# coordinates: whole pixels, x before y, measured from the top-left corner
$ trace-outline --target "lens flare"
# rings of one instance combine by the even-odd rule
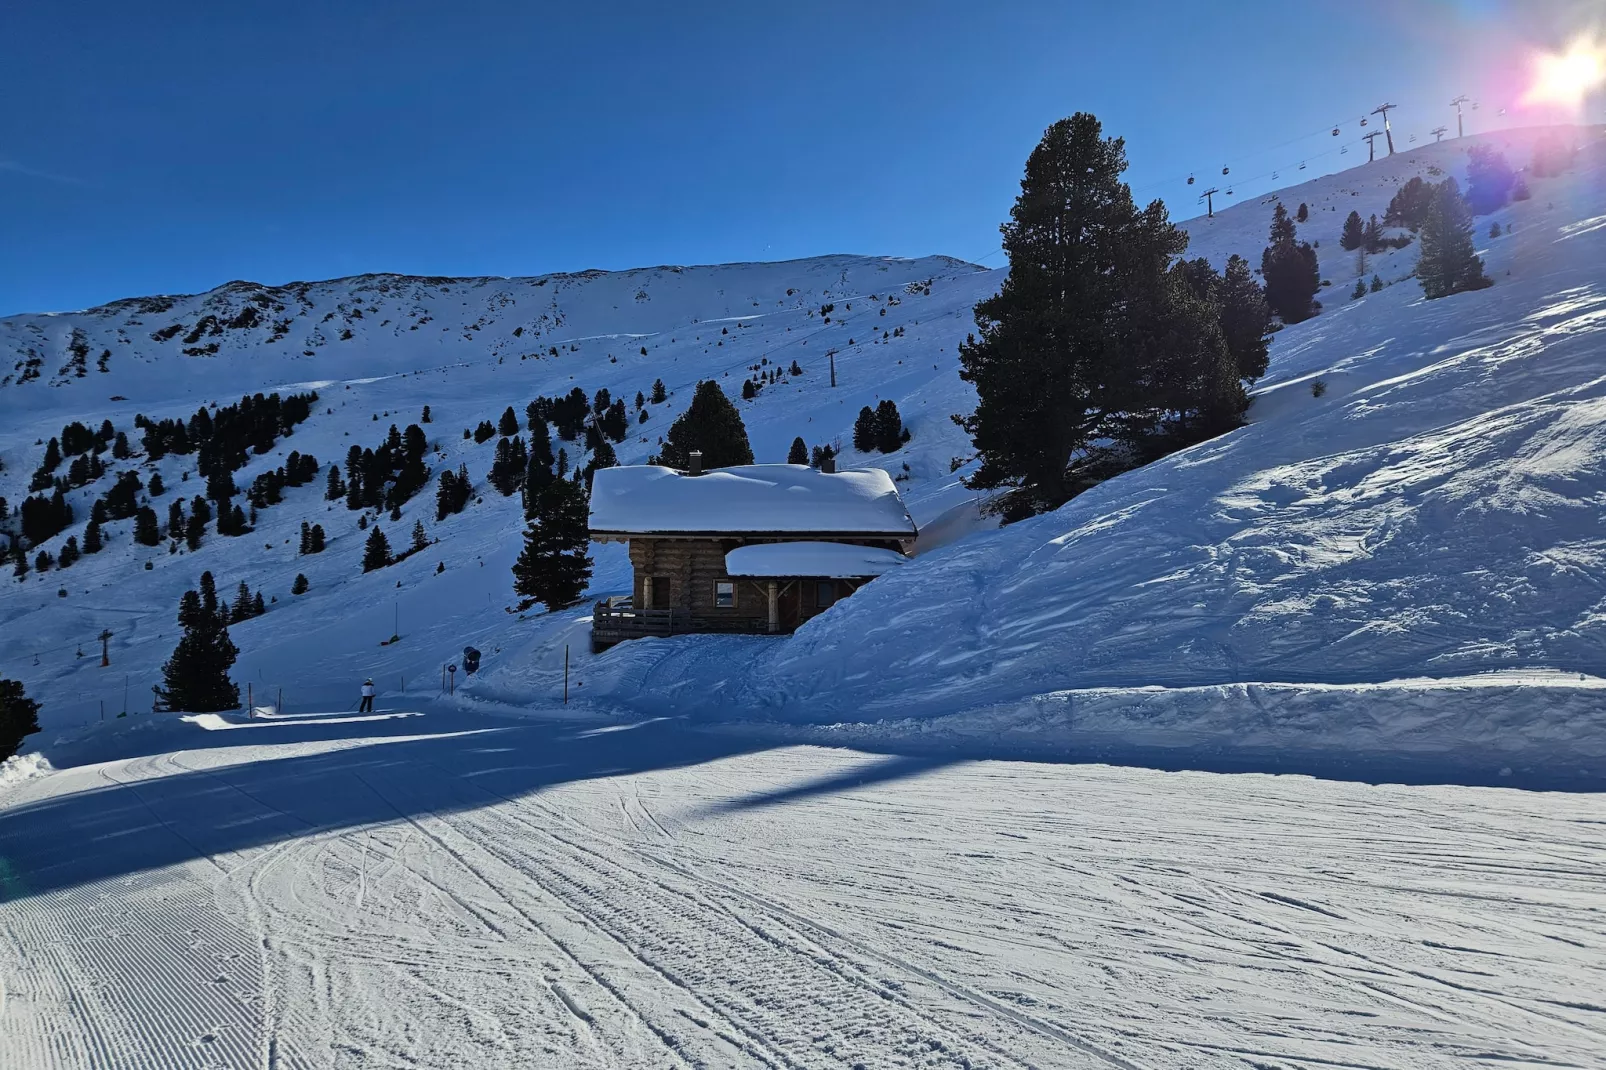
[[[1534,82],[1523,98],[1523,103],[1530,105],[1558,105],[1575,109],[1580,107],[1588,96],[1606,83],[1606,47],[1592,40],[1579,39],[1565,53],[1541,55],[1536,61]]]

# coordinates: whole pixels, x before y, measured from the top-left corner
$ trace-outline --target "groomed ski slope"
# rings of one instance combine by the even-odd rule
[[[49,1067],[462,1067],[1121,1068],[1127,1070],[1358,1067],[1599,1067],[1606,1044],[1606,836],[1595,797],[1450,787],[1374,787],[1345,782],[922,757],[760,744],[740,735],[691,734],[668,722],[511,724],[467,715],[387,716],[335,722],[167,723],[158,752],[65,770],[9,789],[1,814],[0,1065],[21,1070]]]

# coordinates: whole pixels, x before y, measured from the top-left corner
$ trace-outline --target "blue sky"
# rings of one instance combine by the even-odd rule
[[[1280,186],[1305,157],[1312,173],[1354,163],[1358,117],[1386,97],[1400,103],[1401,138],[1454,118],[1445,104],[1454,93],[1495,94],[1518,43],[1559,44],[1562,26],[1586,6],[1567,0],[1354,0],[1341,4],[1236,0],[1232,4],[975,2],[760,4],[395,2],[69,3],[11,0],[0,14],[0,314],[76,308],[132,294],[200,291],[237,277],[272,283],[380,271],[438,274],[504,274],[796,257],[835,252],[956,256],[999,264],[997,229],[1017,191],[1022,162],[1047,123],[1083,109],[1127,140],[1139,199],[1163,196],[1177,219],[1198,213],[1184,176],[1234,167],[1238,198]],[[1341,139],[1324,131],[1345,119]]]

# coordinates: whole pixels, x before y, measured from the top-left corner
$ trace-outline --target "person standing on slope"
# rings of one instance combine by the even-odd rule
[[[376,691],[373,681],[369,677],[361,687],[361,703],[359,709],[359,713],[368,713],[373,711],[373,704]]]

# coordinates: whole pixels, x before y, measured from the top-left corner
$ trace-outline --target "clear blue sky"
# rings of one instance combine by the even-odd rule
[[[71,309],[134,294],[200,291],[237,277],[272,283],[380,271],[438,274],[500,274],[797,257],[834,252],[953,255],[998,264],[997,229],[1017,191],[1022,162],[1047,123],[1089,109],[1128,142],[1139,199],[1163,195],[1177,219],[1198,213],[1185,174],[1263,176],[1357,138],[1356,119],[1386,97],[1400,103],[1402,135],[1454,119],[1445,104],[1454,92],[1494,92],[1491,71],[1516,41],[1550,44],[1585,5],[1569,0],[1360,0],[1345,3],[1047,2],[590,3],[552,4],[469,0],[192,3],[10,0],[0,12],[0,313]],[[1347,118],[1342,139],[1323,135],[1268,149]],[[1353,153],[1313,159],[1311,174],[1355,162]],[[1264,176],[1236,190],[1240,197],[1274,187]]]

